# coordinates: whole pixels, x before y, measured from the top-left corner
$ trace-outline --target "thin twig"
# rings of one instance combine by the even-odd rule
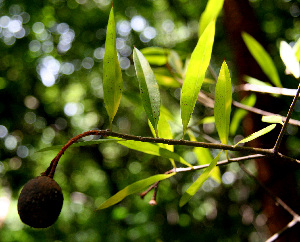
[[[248,84],[244,84],[234,87],[235,91],[247,91],[263,93],[270,94],[281,95],[288,96],[292,96],[294,97],[296,95],[297,89],[292,89],[275,87],[271,86],[259,85],[252,84],[246,83]]]
[[[267,238],[266,242],[273,242],[277,240],[280,236],[289,229],[296,225],[296,224],[300,222],[299,216],[298,218],[294,217],[292,221],[288,223],[285,227],[278,232],[273,235],[268,239]]]
[[[281,199],[277,196],[275,195],[263,184],[249,171],[247,170],[243,164],[240,164],[241,169],[261,186],[267,193],[275,202],[277,204],[283,208],[286,211],[293,217],[293,220],[289,223],[281,230],[269,238],[266,242],[272,242],[276,240],[287,230],[291,228],[297,224],[299,221],[300,223],[300,216],[291,208]]]
[[[283,125],[276,142],[273,149],[275,153],[277,153],[280,146],[281,142],[286,130],[288,124],[293,111],[297,101],[300,91],[300,84],[299,84],[296,95],[295,96],[289,110],[285,120],[284,125]]]

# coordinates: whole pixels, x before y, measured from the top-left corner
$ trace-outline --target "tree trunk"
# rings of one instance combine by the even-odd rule
[[[238,74],[239,84],[242,84],[244,75],[248,75],[263,81],[268,81],[268,80],[246,47],[241,36],[243,31],[251,35],[264,46],[266,46],[262,31],[261,31],[253,10],[248,1],[242,0],[225,0],[224,5],[224,22],[227,32],[229,41],[235,57],[236,66]],[[299,199],[297,195],[297,186],[294,173],[295,169],[288,164],[278,160],[272,159],[260,159],[256,161],[258,173],[258,179],[289,206],[297,212],[299,212]],[[263,211],[268,219],[267,224],[271,235],[279,231],[287,225],[292,220],[292,216],[280,207],[276,205],[274,201],[267,193],[262,190],[261,197]],[[257,95],[257,100],[256,107],[260,109],[277,113],[281,112],[280,102],[269,95]],[[253,114],[249,114],[242,125],[246,136],[262,128],[261,123],[261,116]],[[253,142],[249,145],[257,147],[272,148],[277,138],[279,130],[277,130]],[[296,225],[281,236],[278,241],[299,241],[300,235],[299,225]],[[279,150],[284,153],[284,142]]]

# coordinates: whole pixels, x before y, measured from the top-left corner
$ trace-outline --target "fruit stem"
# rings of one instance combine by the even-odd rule
[[[43,176],[47,176],[51,178],[53,178],[55,171],[57,165],[59,160],[66,150],[67,148],[80,139],[87,136],[94,135],[99,135],[99,130],[89,130],[91,131],[87,131],[72,138],[63,146],[59,152],[51,162],[49,166],[46,170],[46,171],[40,174]]]

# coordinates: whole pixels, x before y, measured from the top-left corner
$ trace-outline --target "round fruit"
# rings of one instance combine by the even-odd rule
[[[18,201],[18,211],[20,218],[22,222],[32,227],[37,228],[45,228],[51,226],[57,219],[59,215],[62,208],[63,202],[63,196],[62,191],[59,185],[51,178],[47,176],[39,176],[33,179],[32,179],[25,184],[20,194]]]

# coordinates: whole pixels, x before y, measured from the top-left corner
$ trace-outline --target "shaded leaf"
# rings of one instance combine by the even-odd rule
[[[197,97],[202,85],[205,75],[205,73],[210,62],[215,32],[215,21],[212,21],[208,26],[200,37],[196,47],[193,52],[190,60],[188,66],[184,82],[182,87],[181,102],[180,101],[182,124],[183,122],[183,137],[185,133],[196,103]]]
[[[213,160],[210,164],[199,177],[187,190],[183,195],[180,200],[179,205],[181,207],[185,205],[195,194],[203,184],[208,178],[213,170],[215,168],[220,156],[222,152],[222,150]]]
[[[120,103],[122,93],[123,85],[122,75],[121,70],[118,59],[116,47],[116,43],[115,22],[114,20],[113,7],[110,12],[107,30],[105,46],[105,51],[103,63],[103,89],[104,101],[107,112],[109,116],[110,130],[112,126],[112,122],[117,111]]]
[[[178,74],[180,76],[184,75],[183,74],[183,64],[177,52],[173,50],[171,50],[168,56],[168,62],[171,67],[172,67],[176,74]]]
[[[118,203],[128,196],[135,193],[139,192],[149,186],[158,181],[160,181],[168,178],[176,174],[177,173],[172,173],[170,174],[161,174],[152,176],[142,180],[136,182],[126,187],[108,199],[98,207],[98,210],[107,208],[114,205]]]
[[[200,18],[199,25],[199,36],[201,36],[205,29],[209,24],[212,21],[217,18],[217,17],[223,6],[224,0],[209,0],[207,4],[205,9]]]
[[[234,114],[231,121],[230,128],[230,133],[231,135],[235,135],[238,128],[239,127],[242,120],[246,115],[249,112],[243,109],[237,109],[234,113]],[[251,94],[251,95],[245,98],[241,101],[241,103],[250,107],[252,107],[255,105],[256,101],[256,96],[255,94]]]
[[[273,130],[276,126],[276,124],[274,124],[267,126],[267,127],[260,130],[254,133],[243,139],[233,146],[236,146],[241,143],[245,143],[253,140],[259,137],[268,133]]]
[[[141,51],[144,56],[151,65],[159,65],[157,66],[165,65],[168,61],[168,55],[170,51],[170,50],[158,47],[148,47],[141,50]]]
[[[143,105],[148,118],[156,131],[157,133],[157,124],[159,119],[160,111],[160,97],[159,88],[154,74],[148,62],[141,52],[138,49],[134,48],[133,55],[134,62],[137,75],[139,82],[140,92],[142,100]]]
[[[225,61],[224,61],[221,67],[221,68],[216,86],[215,95],[215,103],[214,112],[216,129],[217,129],[219,136],[220,139],[223,144],[228,144],[229,129],[230,123],[230,118],[232,99],[232,88],[230,74],[228,67]]]
[[[265,73],[275,86],[280,87],[282,87],[278,73],[274,63],[271,57],[270,56],[262,46],[262,45],[255,40],[252,36],[244,32],[243,31],[242,36],[244,41],[250,52],[257,62],[263,71]]]
[[[280,44],[280,54],[281,58],[285,65],[287,69],[287,73],[291,73],[295,78],[299,78],[300,72],[300,66],[294,51],[290,45],[286,42],[285,41],[281,41]]]
[[[283,124],[283,121],[281,116],[275,115],[271,115],[273,116],[262,116],[262,122],[272,123],[276,123]]]
[[[193,166],[186,161],[179,155],[167,149],[160,147],[156,144],[145,142],[136,141],[130,140],[126,140],[128,141],[118,141],[118,143],[126,147],[148,154],[159,156],[169,159],[173,159],[178,161],[183,164],[187,166],[192,167]]]
[[[194,147],[193,150],[196,156],[198,164],[201,165],[210,163],[213,161],[213,157],[209,149],[208,148],[198,147]],[[216,181],[216,182],[221,183],[221,173],[219,167],[215,167],[215,169],[213,169],[210,175],[210,177]],[[197,140],[190,131],[189,134],[188,132],[191,141],[197,141]]]

